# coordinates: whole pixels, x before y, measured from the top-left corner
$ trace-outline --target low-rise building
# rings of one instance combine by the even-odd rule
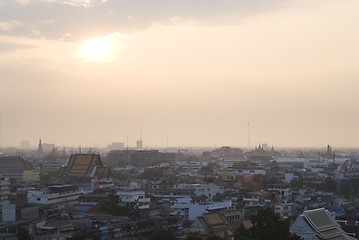
[[[121,202],[124,203],[136,203],[136,206],[140,209],[149,209],[150,205],[150,198],[147,198],[144,191],[135,190],[133,191],[127,190],[129,191],[120,191],[116,192],[116,195],[118,195]]]
[[[55,185],[49,187],[45,190],[28,190],[27,197],[28,203],[33,204],[56,204],[68,202],[75,202],[80,195],[82,190],[78,190],[77,186],[71,185]]]

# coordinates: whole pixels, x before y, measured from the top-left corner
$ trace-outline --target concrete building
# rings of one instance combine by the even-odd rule
[[[108,153],[107,158],[111,165],[124,166],[128,165],[139,166],[149,166],[167,162],[175,162],[176,158],[176,153],[161,152],[157,150],[115,150]]]
[[[274,210],[275,214],[278,214],[282,218],[286,218],[291,216],[295,216],[296,206],[297,206],[296,203],[282,203],[282,204],[274,206]]]
[[[108,144],[108,148],[111,150],[123,150],[125,145],[124,146],[124,142],[112,142],[109,146]]]
[[[171,215],[176,215],[183,216],[183,219],[192,221],[196,219],[198,217],[205,213],[213,212],[221,210],[227,210],[231,208],[232,206],[232,201],[220,202],[214,202],[202,204],[198,204],[192,203],[192,199],[190,198],[180,198],[182,199],[177,199],[177,202],[171,206],[172,211]]]
[[[33,166],[30,162],[25,160],[19,156],[0,156],[0,176],[5,178],[9,178],[9,179],[20,182],[24,181],[24,172],[25,172],[25,177],[25,178],[36,179],[39,177],[39,171],[33,167]],[[30,172],[26,172],[25,171],[30,170],[32,171]]]
[[[74,185],[55,185],[49,187],[45,190],[28,190],[27,197],[28,203],[31,204],[42,204],[46,205],[51,204],[56,204],[72,202],[76,202],[81,193],[81,191]]]
[[[150,198],[147,198],[144,191],[133,190],[133,191],[127,190],[129,191],[120,191],[116,192],[116,195],[118,195],[122,203],[136,203],[136,206],[140,209],[149,209],[150,205]]]
[[[141,150],[143,147],[143,145],[142,147],[143,143],[141,139],[137,141],[136,142],[136,148],[137,150]]]

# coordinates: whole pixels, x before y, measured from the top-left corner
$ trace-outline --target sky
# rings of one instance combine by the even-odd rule
[[[0,84],[1,146],[19,146],[21,140],[29,140],[35,147],[41,137],[43,142],[64,146],[105,146],[113,142],[128,142],[130,147],[142,136],[144,146],[150,148],[165,146],[200,146],[217,147],[225,145],[243,147],[264,143],[280,147],[325,147],[328,143],[334,147],[359,147],[359,13],[359,1],[353,0],[124,0],[0,0]]]

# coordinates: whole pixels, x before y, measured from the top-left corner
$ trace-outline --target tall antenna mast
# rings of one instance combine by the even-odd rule
[[[166,139],[167,150],[168,152],[168,136]]]
[[[0,111],[0,154],[1,152],[1,132],[2,134],[1,130],[2,124],[1,118],[2,116]]]
[[[248,122],[248,151],[250,148],[250,122]]]

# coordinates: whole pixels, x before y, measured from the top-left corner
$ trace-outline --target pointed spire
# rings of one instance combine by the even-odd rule
[[[42,143],[40,138],[38,146],[38,151],[36,151],[40,154],[44,153],[43,152]]]

